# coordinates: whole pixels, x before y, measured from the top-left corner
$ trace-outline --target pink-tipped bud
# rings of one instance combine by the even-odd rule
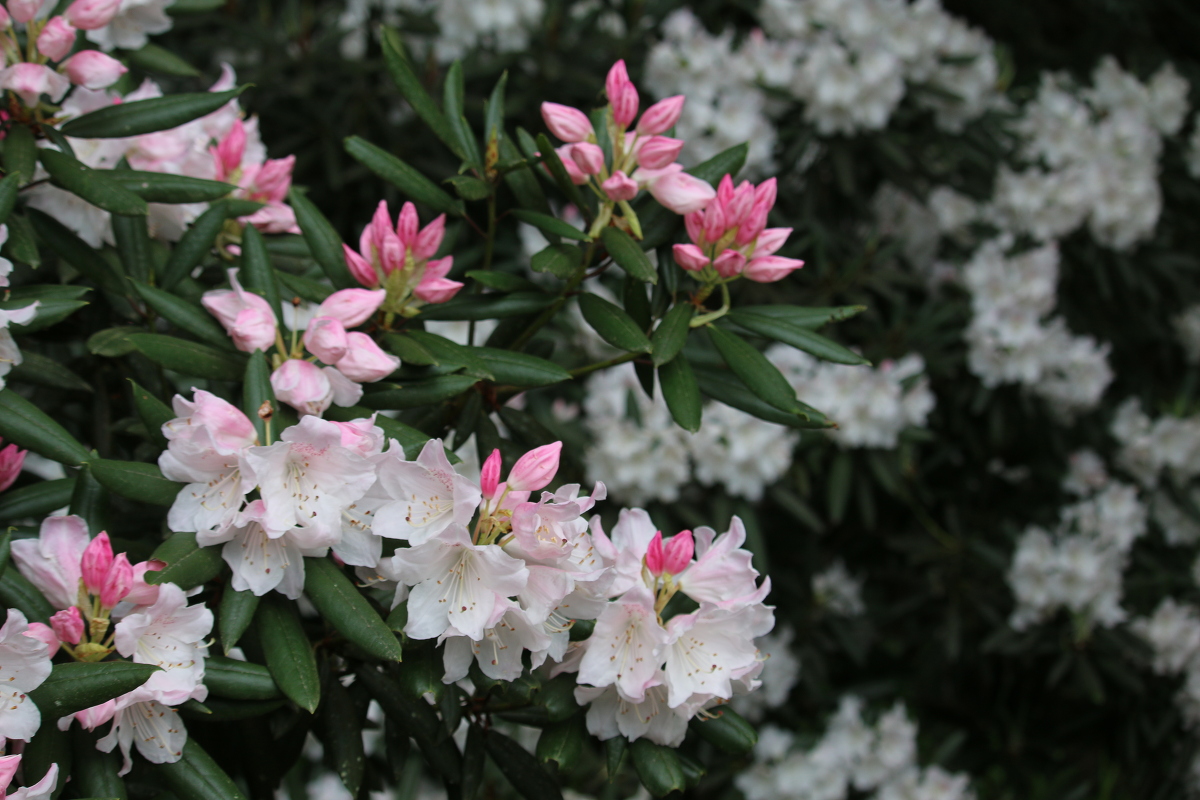
[[[56,654],[62,644],[59,639],[51,628],[46,624],[38,622],[30,622],[27,630],[23,632],[24,635],[42,642],[46,644],[49,650],[48,654],[51,658]]]
[[[343,244],[343,250],[348,269],[356,280],[364,286],[373,288],[379,285],[379,277],[371,263],[353,250],[347,245]]]
[[[593,175],[598,173],[603,169],[605,162],[604,152],[598,145],[585,142],[572,145],[570,151],[571,158],[584,175]]]
[[[218,180],[226,180],[237,170],[241,167],[244,156],[247,138],[243,122],[239,119],[234,121],[233,125],[224,138],[220,140],[216,146],[210,148],[210,152],[213,156]]]
[[[128,71],[121,62],[105,54],[95,50],[83,50],[70,57],[61,66],[70,82],[88,89],[97,90],[109,87]]]
[[[629,78],[624,60],[619,60],[613,66],[608,73],[606,81],[606,94],[613,111],[613,117],[616,124],[622,127],[628,127],[636,117],[639,105],[639,98],[637,90]]]
[[[44,4],[45,0],[8,0],[7,5],[8,10],[13,20],[20,23],[26,23],[36,17]]]
[[[76,41],[77,31],[62,16],[56,16],[48,21],[36,40],[36,46],[39,52],[51,61],[58,61],[65,57],[72,49]]]
[[[441,245],[445,231],[446,214],[441,214],[429,223],[420,231],[412,248],[414,259],[419,260],[426,260],[433,257]]]
[[[0,4],[0,29],[5,29],[12,23],[11,17],[6,9]]]
[[[98,594],[102,588],[114,559],[114,555],[108,534],[102,531],[88,544],[83,553],[81,560],[81,573],[85,588],[89,594]]]
[[[630,178],[622,170],[617,170],[606,180],[600,186],[610,200],[617,201],[627,201],[633,199],[639,191],[637,183]]]
[[[494,449],[485,461],[481,470],[481,489],[482,495],[486,500],[494,497],[498,489],[502,460],[500,449]]]
[[[794,271],[803,267],[805,261],[773,255],[769,255],[752,259],[744,270],[745,277],[757,282],[764,283],[774,282],[782,279]]]
[[[352,332],[346,335],[346,353],[336,364],[338,370],[350,380],[360,383],[376,382],[393,373],[400,367],[401,359],[383,351],[366,333]]]
[[[674,162],[678,157],[684,145],[683,140],[662,136],[654,136],[644,141],[638,149],[637,158],[639,165],[649,169],[658,169]]]
[[[75,28],[83,30],[93,30],[101,28],[109,24],[119,11],[121,4],[121,0],[76,0],[67,9],[65,13],[66,18]]]
[[[253,197],[260,202],[277,203],[283,203],[290,188],[295,161],[295,155],[290,155],[280,159],[270,159],[264,162],[255,175],[253,185]]]
[[[333,293],[322,302],[318,309],[318,316],[331,317],[340,321],[346,329],[355,327],[365,322],[375,313],[386,298],[386,291],[382,289],[373,290],[361,289],[343,289]]]
[[[562,442],[558,441],[529,451],[518,460],[511,470],[507,482],[508,487],[514,491],[534,491],[539,490],[550,484],[558,470],[562,446]]]
[[[709,203],[704,212],[703,228],[705,237],[708,242],[715,242],[721,238],[727,228],[725,211],[718,197],[717,201]]]
[[[665,544],[663,551],[663,571],[673,575],[681,573],[690,564],[694,551],[694,542],[691,530],[685,530],[674,536]]]
[[[648,108],[639,121],[637,127],[637,133],[644,135],[655,135],[663,133],[675,125],[681,114],[685,99],[684,95],[677,95],[660,101]]]
[[[215,316],[232,338],[237,349],[251,353],[260,349],[265,352],[274,344],[276,336],[276,321],[274,312],[268,302],[260,296],[244,290],[238,281],[235,268],[228,271],[232,290],[215,290],[207,292],[201,297],[201,304]]]
[[[334,365],[347,354],[347,332],[340,321],[331,317],[317,317],[310,322],[303,337],[303,342],[306,348],[321,361],[328,365]]]
[[[577,185],[581,185],[587,183],[588,177],[579,167],[574,160],[573,155],[573,151],[574,145],[570,144],[556,148],[555,152],[572,182]],[[543,166],[549,174],[549,168],[545,165]]]
[[[699,247],[693,244],[674,244],[673,249],[673,255],[677,264],[684,269],[690,271],[699,271],[703,269],[710,263],[709,259]]]
[[[664,562],[663,539],[661,531],[657,531],[649,543],[645,558],[645,563],[648,570],[655,577],[662,575],[664,570]]]
[[[586,141],[594,132],[591,122],[585,114],[577,109],[555,103],[545,102],[540,106],[543,119],[553,135],[565,142],[574,143]]]
[[[396,228],[396,233],[403,245],[407,248],[411,248],[416,242],[419,225],[419,218],[415,205],[411,202],[405,202],[398,217]]]
[[[680,169],[670,169],[670,164],[661,174],[655,176],[647,181],[647,187],[656,200],[665,207],[679,214],[685,214],[702,209],[715,197],[715,191],[711,185],[705,181],[685,173]]]
[[[0,492],[8,489],[20,475],[27,452],[19,448],[14,444],[10,444],[0,449]]]
[[[78,644],[82,639],[85,626],[80,610],[76,606],[72,606],[67,609],[59,611],[50,617],[51,627],[55,635],[60,642],[72,645]]]
[[[714,268],[721,277],[728,278],[741,274],[746,265],[746,257],[741,253],[734,250],[725,250],[714,259],[713,264]]]
[[[129,594],[133,586],[134,578],[134,570],[125,554],[121,553],[116,556],[112,564],[100,593],[101,605],[107,608],[112,608]]]

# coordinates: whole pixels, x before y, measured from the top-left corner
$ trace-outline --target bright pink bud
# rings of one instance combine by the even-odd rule
[[[347,349],[347,332],[340,321],[332,317],[318,317],[310,321],[303,337],[303,342],[306,348],[321,361],[332,366],[345,356]]]
[[[481,488],[482,496],[486,499],[492,499],[497,492],[502,461],[500,449],[494,449],[485,461],[481,470]]]
[[[363,285],[372,288],[379,285],[379,277],[371,263],[354,251],[347,245],[343,244],[343,248],[347,266],[353,277]]]
[[[7,10],[0,4],[0,29],[7,28],[11,23],[11,18]]]
[[[20,449],[14,444],[9,444],[0,450],[0,491],[4,491],[12,485],[20,475],[27,451]]]
[[[753,186],[746,180],[736,190],[726,204],[726,213],[728,225],[731,227],[742,224],[750,212],[754,203],[755,192]]]
[[[679,266],[688,271],[699,271],[703,269],[709,264],[710,260],[699,247],[693,244],[674,244],[673,250],[674,259]]]
[[[42,94],[49,96],[52,102],[59,102],[71,85],[71,80],[46,66],[32,63],[18,63],[0,71],[0,89],[5,89],[13,92],[19,96],[27,107],[35,108]]]
[[[773,254],[781,248],[792,232],[792,228],[770,228],[762,231],[757,238],[754,254],[754,258]]]
[[[746,265],[746,257],[741,253],[734,250],[725,250],[714,259],[713,264],[714,268],[721,277],[728,278],[741,274]]]
[[[56,16],[48,21],[36,40],[37,51],[52,61],[59,61],[70,52],[75,43],[77,34],[76,30],[62,16]]]
[[[664,563],[663,540],[662,531],[657,531],[649,543],[645,559],[646,566],[651,575],[656,577],[662,575],[664,570]]]
[[[30,622],[27,630],[23,632],[25,635],[42,642],[46,644],[49,649],[48,655],[52,657],[56,654],[62,644],[51,627],[43,623],[37,622]]]
[[[732,176],[727,173],[720,179],[717,188],[717,192],[716,201],[722,205],[726,205],[733,199],[735,192]],[[743,183],[748,184],[748,181]]]
[[[51,627],[55,635],[60,642],[76,646],[81,640],[84,632],[84,623],[79,607],[72,606],[67,609],[59,611],[50,617]]]
[[[689,238],[698,244],[703,243],[704,223],[704,211],[695,211],[684,215],[685,225]]]
[[[445,231],[445,214],[441,214],[425,226],[418,235],[416,241],[412,247],[414,259],[419,261],[431,258],[435,255],[443,240]]]
[[[628,76],[624,60],[619,60],[613,66],[608,73],[606,81],[606,94],[613,111],[613,117],[616,124],[622,127],[628,127],[633,121],[637,114],[639,103],[638,92]]]
[[[674,536],[666,542],[663,552],[663,571],[673,575],[678,574],[688,567],[694,552],[694,542],[691,530],[685,530]]]
[[[62,63],[62,68],[70,82],[88,89],[96,90],[109,87],[128,71],[126,67],[114,58],[95,50],[82,50]]]
[[[320,414],[332,403],[333,391],[328,376],[314,364],[305,360],[288,359],[272,373],[271,382],[274,393],[278,399],[305,413],[312,414]]]
[[[772,255],[752,259],[744,270],[744,276],[756,282],[765,283],[774,282],[780,280],[804,265],[804,261],[795,259]]]
[[[125,554],[120,552],[114,559],[100,593],[101,604],[105,607],[112,608],[129,594],[133,586],[134,578],[133,568]]]
[[[673,164],[658,171],[650,171],[649,175],[642,176],[643,170],[639,169],[633,177],[640,181],[644,180],[645,185],[659,203],[678,214],[686,214],[704,208],[715,196],[715,191],[711,185],[705,181],[683,172],[681,165]]]
[[[762,183],[755,189],[754,196],[754,205],[759,206],[764,206],[769,210],[775,205],[777,194],[777,179],[772,177]]]
[[[359,383],[375,382],[395,372],[400,366],[400,359],[383,351],[366,333],[353,332],[346,335],[347,345],[345,354],[336,364],[338,370],[348,378]]]
[[[523,455],[512,468],[508,477],[507,484],[510,489],[516,491],[535,491],[543,488],[551,482],[558,471],[562,442],[558,441],[532,450]]]
[[[424,275],[414,290],[414,296],[423,302],[432,304],[445,302],[451,299],[464,285],[460,282],[450,280],[444,277],[449,271],[453,262],[453,256],[447,256],[427,263]]]
[[[114,559],[114,555],[108,534],[102,531],[86,546],[81,559],[81,573],[85,588],[89,594],[98,594],[103,586]]]
[[[231,290],[215,290],[207,292],[201,297],[201,304],[214,315],[232,338],[237,349],[251,353],[260,349],[265,352],[274,344],[276,335],[276,322],[274,313],[269,303],[260,296],[244,290],[238,281],[236,269],[228,269]]]
[[[295,161],[294,154],[280,159],[270,159],[264,162],[254,177],[252,194],[256,200],[272,203],[282,203],[285,199],[290,188]]]
[[[382,289],[371,290],[365,289],[343,289],[333,293],[322,302],[318,309],[318,316],[331,317],[338,320],[348,329],[360,325],[372,316],[386,298],[386,291]]]
[[[630,178],[622,170],[617,170],[606,180],[600,186],[610,200],[617,201],[627,201],[633,199],[639,191],[637,183]]]
[[[11,783],[20,764],[22,757],[21,755],[0,756],[0,797]]]
[[[586,141],[594,132],[591,122],[585,114],[577,109],[554,103],[544,102],[541,107],[542,116],[547,126],[556,137],[565,142],[573,143]]]
[[[572,145],[570,149],[570,156],[583,174],[592,175],[599,173],[603,168],[605,163],[604,152],[598,145],[584,142]]]
[[[225,137],[215,146],[209,149],[214,158],[218,180],[226,181],[242,165],[247,139],[243,122],[237,118]]]
[[[76,0],[66,10],[65,15],[68,21],[76,28],[83,30],[93,30],[101,28],[109,24],[119,11],[122,0]]]
[[[727,229],[725,211],[719,199],[708,204],[704,211],[703,231],[707,242],[717,242]]]
[[[654,136],[643,141],[638,149],[637,158],[638,164],[649,169],[658,169],[674,162],[678,157],[684,144],[683,140],[662,136]]]
[[[569,178],[574,184],[579,185],[587,183],[588,177],[579,167],[574,160],[573,155],[574,145],[569,144],[560,147],[555,150]],[[550,172],[547,166],[547,172]]]
[[[133,570],[134,578],[132,587],[125,600],[136,605],[153,605],[158,600],[159,588],[158,584],[148,584],[145,579],[146,572],[161,571],[167,566],[166,562],[155,560],[148,560],[134,565]]]
[[[396,227],[396,233],[403,245],[407,248],[411,248],[416,242],[419,225],[419,218],[415,205],[411,202],[405,202],[399,215]]]
[[[648,108],[639,121],[637,127],[637,133],[644,135],[655,135],[663,133],[675,125],[681,113],[685,100],[684,95],[677,95],[660,101]]]
[[[45,1],[46,0],[8,0],[7,5],[8,10],[12,17],[16,22],[25,23],[33,19],[39,12]]]

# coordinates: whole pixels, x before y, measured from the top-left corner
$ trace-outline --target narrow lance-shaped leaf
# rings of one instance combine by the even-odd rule
[[[74,490],[70,499],[69,513],[84,520],[89,531],[97,532],[108,529],[108,517],[109,497],[105,487],[94,477],[90,464],[83,464],[76,476]]]
[[[216,655],[210,655],[205,664],[205,684],[212,694],[222,697],[240,700],[269,700],[279,698],[282,694],[267,668],[258,664]],[[228,592],[226,596],[230,594],[250,594],[239,592]]]
[[[278,321],[282,321],[281,297],[278,284],[263,237],[253,225],[245,225],[242,237],[242,255],[240,277],[245,287],[266,299]]]
[[[126,661],[113,661],[96,663],[81,662],[56,664],[47,680],[29,694],[42,712],[44,718],[57,719],[105,702],[140,687],[160,668],[154,665],[138,664]]]
[[[588,241],[589,237],[586,233],[555,217],[524,209],[515,209],[510,213],[514,217],[547,233],[579,241]]]
[[[657,368],[664,400],[675,422],[683,428],[693,433],[699,430],[702,417],[702,401],[698,384],[690,365],[683,353],[678,353],[675,358]]]
[[[150,283],[153,279],[154,264],[146,216],[133,216],[114,214],[111,220],[117,251],[125,268],[126,273],[134,279],[143,283]],[[108,174],[119,174],[115,170]]]
[[[2,180],[0,180],[0,224],[6,223],[15,205],[19,188],[20,174],[10,173]]]
[[[637,279],[653,284],[657,283],[658,275],[653,265],[640,246],[624,231],[618,228],[609,226],[603,230],[601,237],[605,246],[613,260],[627,273]]]
[[[222,596],[218,612],[218,626],[223,650],[227,655],[235,646],[252,622],[259,602],[259,597],[248,591],[236,591],[229,585]]]
[[[44,481],[17,489],[10,489],[0,494],[0,523],[7,522],[27,517],[44,517],[51,512],[68,504],[73,494],[76,478],[72,477],[55,480]]]
[[[19,180],[22,185],[33,179],[37,158],[37,149],[34,136],[30,128],[25,125],[15,124],[8,129],[5,140],[3,154],[3,161],[5,172],[9,175],[20,174]]]
[[[415,73],[407,56],[398,31],[392,28],[384,28],[382,34],[382,47],[386,65],[391,76],[405,98],[417,114],[449,148],[461,158],[465,158],[465,153],[459,152],[456,140],[445,116],[430,96]]]
[[[215,201],[228,195],[237,187],[233,184],[181,175],[165,173],[124,170],[113,170],[106,173],[111,180],[148,202],[175,204],[198,203]]]
[[[399,640],[362,594],[337,566],[326,557],[305,559],[305,593],[326,621],[349,640],[376,658],[393,661],[401,661],[402,652]]]
[[[653,362],[655,366],[661,366],[675,358],[685,344],[690,328],[689,324],[695,309],[690,303],[680,302],[671,308],[663,318],[651,336]]]
[[[341,239],[329,221],[305,195],[294,185],[288,194],[288,200],[296,215],[297,221],[314,259],[337,289],[358,286],[347,267]]]
[[[486,750],[500,770],[513,786],[523,797],[541,800],[561,800],[562,794],[557,782],[546,772],[532,755],[512,739],[494,730],[490,730],[483,736]]]
[[[19,609],[29,620],[48,624],[51,616],[57,611],[36,587],[17,571],[16,566],[10,563],[0,577],[0,602],[6,607]]]
[[[153,770],[179,800],[212,800],[217,797],[223,800],[246,800],[237,785],[201,747],[193,737],[189,736],[179,761],[154,765]]]
[[[202,344],[160,334],[136,333],[128,336],[140,352],[153,362],[184,375],[219,380],[237,381],[242,377],[245,367],[245,357],[241,354],[219,350]]]
[[[734,756],[741,756],[750,752],[758,741],[757,733],[752,725],[736,712],[726,706],[707,718],[695,717],[688,726],[706,741]]]
[[[150,584],[174,583],[186,590],[202,584],[216,577],[224,566],[219,547],[203,547],[197,544],[195,532],[176,532],[153,552],[151,559],[165,562],[166,566],[160,571],[146,572],[145,581]]]
[[[455,141],[458,146],[456,150],[471,168],[481,172],[483,167],[474,133],[470,128],[464,116],[464,83],[461,62],[456,60],[447,71],[444,87],[443,110]]]
[[[0,436],[8,442],[69,466],[78,466],[90,457],[86,448],[75,439],[56,421],[11,389],[0,390]]]
[[[320,684],[315,657],[310,643],[304,631],[294,602],[273,591],[261,598],[256,615],[256,626],[268,667],[276,683],[288,698],[312,714],[320,704]]]
[[[357,796],[363,779],[366,762],[363,741],[363,720],[349,694],[336,677],[332,676],[325,682],[318,737],[325,747],[325,756],[332,765],[351,796]]]
[[[780,372],[761,352],[737,335],[718,327],[709,326],[708,330],[712,341],[729,367],[754,394],[772,406],[784,412],[793,412],[798,408],[794,390]]]
[[[503,124],[505,113],[505,96],[508,74],[506,69],[494,87],[486,105],[485,122],[485,139],[489,147],[496,146],[498,149],[499,141],[503,136]]]
[[[86,201],[113,214],[134,215],[146,215],[148,210],[144,200],[108,178],[106,171],[92,169],[65,153],[43,147],[39,153],[39,159],[55,183]]]
[[[114,270],[112,266],[101,257],[97,251],[89,246],[57,220],[35,209],[27,209],[27,215],[40,240],[88,279],[110,291],[123,294],[122,278]]]
[[[259,349],[248,358],[243,385],[243,411],[255,426],[259,442],[265,445],[270,443],[266,434],[266,422],[259,412],[263,410],[264,403],[268,406],[266,410],[272,415],[279,409],[270,381],[271,371],[266,355]],[[276,426],[276,433],[280,429]]]
[[[94,459],[89,462],[90,469],[100,483],[114,493],[133,500],[163,506],[170,506],[184,485],[165,478],[157,465],[141,462],[100,459]]]
[[[548,138],[545,134],[538,134],[536,141],[537,151],[548,169],[555,182],[566,196],[569,202],[575,205],[590,222],[592,215],[591,208],[585,202],[579,187],[572,182],[566,170]],[[526,154],[532,156],[532,152]]]
[[[584,293],[578,296],[579,306],[585,320],[608,344],[629,352],[648,352],[651,348],[651,341],[627,313],[616,305],[593,294]]]
[[[631,743],[630,748],[633,762],[642,783],[654,797],[664,797],[673,792],[683,792],[686,788],[686,777],[673,749],[656,744],[645,738],[641,738]]]
[[[737,309],[729,313],[728,317],[731,321],[752,332],[784,343],[805,351],[824,360],[851,365],[870,365],[869,361],[845,347],[803,326],[791,322],[788,318],[767,313],[759,313],[757,309]]]
[[[247,86],[226,91],[177,94],[107,106],[68,121],[60,129],[64,135],[79,138],[124,138],[174,128],[215,111],[240,94]]]
[[[392,184],[414,201],[427,205],[436,211],[457,216],[463,215],[462,205],[420,172],[399,158],[356,135],[345,138],[344,147],[349,154],[380,177]]]
[[[134,289],[151,308],[174,325],[201,340],[224,350],[232,350],[230,337],[207,310],[172,293],[138,282],[133,282]]]
[[[197,218],[174,246],[161,275],[161,283],[164,288],[171,289],[200,263],[212,248],[228,217],[227,206],[222,203],[216,203]]]

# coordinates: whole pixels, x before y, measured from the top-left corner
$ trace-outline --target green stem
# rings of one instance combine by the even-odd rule
[[[630,352],[604,361],[595,363],[572,370],[570,370],[570,374],[576,378],[601,369],[605,369],[614,366],[631,361],[644,354],[637,352]]]
[[[723,283],[720,286],[722,294],[723,305],[718,310],[709,312],[698,316],[692,319],[689,324],[691,328],[696,328],[710,323],[722,317],[729,312],[731,305],[730,295],[727,284]]]

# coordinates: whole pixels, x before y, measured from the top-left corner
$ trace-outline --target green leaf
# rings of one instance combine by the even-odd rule
[[[645,738],[640,738],[629,744],[634,766],[642,783],[654,797],[664,797],[673,792],[682,792],[687,788],[684,772],[673,749],[656,744]]]
[[[137,282],[133,282],[134,289],[151,308],[179,328],[203,341],[223,349],[231,349],[229,336],[208,311],[199,306],[163,290]]]
[[[89,464],[83,464],[76,476],[76,483],[70,502],[69,513],[83,519],[89,531],[98,532],[108,529],[108,492],[94,476]]]
[[[795,324],[779,316],[757,313],[756,309],[736,309],[727,314],[729,320],[744,328],[762,336],[779,341],[810,353],[819,358],[837,363],[853,365],[871,365],[868,360],[839,344],[804,327]]]
[[[735,711],[726,706],[715,712],[713,716],[706,718],[694,717],[688,726],[703,739],[731,755],[740,756],[749,754],[758,741],[758,736],[753,726]]]
[[[148,463],[102,459],[94,459],[88,463],[97,480],[112,492],[132,500],[156,505],[171,506],[179,492],[186,485],[165,478],[157,465]]]
[[[288,698],[311,713],[317,709],[320,701],[320,683],[313,649],[303,629],[295,602],[275,592],[270,592],[261,598],[255,617],[257,630],[268,668],[276,683]]]
[[[544,310],[556,302],[558,298],[541,292],[516,292],[502,295],[488,294],[457,297],[445,303],[422,307],[420,318],[430,320],[466,320],[501,319],[526,315]]]
[[[109,178],[110,171],[91,169],[71,156],[53,149],[45,148],[39,150],[39,159],[57,185],[88,202],[113,214],[136,215],[147,215],[146,201]],[[108,108],[118,109],[125,106],[117,105]]]
[[[117,251],[126,273],[133,279],[146,284],[152,281],[154,265],[146,216],[112,215],[111,222]],[[110,175],[119,174],[114,170]]]
[[[482,785],[486,756],[484,744],[484,731],[479,725],[471,724],[468,728],[466,740],[463,752],[462,783],[462,800],[475,800]]]
[[[10,214],[6,223],[9,231],[9,238],[4,246],[4,250],[11,258],[37,269],[41,266],[41,255],[39,251],[33,226],[28,217],[23,214]]]
[[[130,381],[134,405],[152,441],[162,449],[166,449],[167,441],[161,430],[162,426],[176,416],[172,409],[152,394],[131,379]]]
[[[202,344],[164,335],[143,333],[133,333],[128,337],[139,351],[155,363],[184,375],[219,380],[237,381],[243,377],[246,360],[243,355],[222,351]]]
[[[484,136],[489,145],[494,141],[498,143],[504,134],[503,125],[505,114],[505,96],[508,74],[507,70],[502,73],[500,78],[495,85],[486,105]]]
[[[462,781],[462,759],[454,740],[445,735],[444,729],[437,715],[424,699],[410,694],[403,689],[397,680],[369,665],[361,665],[356,668],[355,672],[373,698],[378,701],[388,721],[393,722],[409,736],[413,737],[428,761],[441,775],[446,782],[456,785]]]
[[[211,202],[225,197],[237,187],[229,183],[166,173],[136,171],[130,170],[113,170],[105,174],[114,182],[148,202],[172,204]]]
[[[349,136],[344,141],[345,150],[354,158],[380,177],[392,184],[414,201],[424,204],[438,212],[461,217],[464,212],[461,202],[457,201],[420,172],[399,158],[357,136]]]
[[[219,547],[203,547],[197,544],[195,532],[178,532],[173,534],[153,552],[151,559],[165,562],[167,566],[160,571],[146,572],[145,581],[150,584],[174,583],[182,588],[187,590],[203,584],[216,577],[224,566]]]
[[[504,180],[516,199],[519,206],[543,213],[549,214],[551,210],[541,186],[528,163],[504,173]],[[517,161],[522,158],[515,146],[506,136],[500,139],[500,155],[504,161]]]
[[[747,313],[779,319],[793,325],[814,330],[826,324],[848,320],[866,310],[867,306],[810,307],[787,305],[763,305],[736,309],[733,313]]]
[[[385,335],[385,343],[388,350],[400,358],[404,364],[422,366],[436,366],[440,363],[434,355],[407,332],[403,333],[394,333]]]
[[[728,366],[754,394],[772,406],[787,413],[793,412],[799,408],[794,390],[775,366],[759,351],[736,334],[714,326],[707,326],[712,341]]]
[[[65,777],[72,774],[72,757],[71,738],[69,733],[58,729],[56,725],[42,725],[33,737],[25,746],[21,756],[22,773],[27,779],[21,782],[32,784],[35,780],[34,776],[45,776],[55,764],[60,771],[58,786],[47,796],[52,800],[57,800],[65,787]]]
[[[306,196],[294,184],[288,195],[288,201],[295,212],[297,222],[309,247],[313,258],[336,288],[347,288],[359,286],[350,273],[346,264],[342,240],[328,220]]]
[[[8,299],[0,302],[0,309],[11,310],[24,307],[36,300],[39,304],[36,310],[36,316],[28,323],[23,325],[11,324],[10,329],[13,333],[24,334],[38,331],[56,324],[89,304],[81,299],[89,290],[84,286],[40,285],[19,287],[8,291]]]
[[[626,273],[639,280],[653,284],[657,283],[658,277],[656,270],[639,244],[632,239],[626,232],[618,228],[609,226],[602,231],[601,237],[606,248],[613,259]]]
[[[373,410],[411,408],[439,403],[454,397],[473,386],[479,379],[473,376],[452,374],[440,376],[418,382],[407,383],[401,386],[393,384],[382,384],[390,388],[365,394],[361,401],[362,405]]]
[[[479,378],[490,379],[494,378],[487,365],[475,352],[473,348],[462,346],[443,337],[420,330],[413,330],[407,335],[435,359],[436,364],[459,365],[465,368],[467,373]]]
[[[687,172],[706,181],[715,187],[726,174],[736,177],[744,164],[748,154],[748,143],[743,143],[729,148],[695,167],[691,168]]]
[[[243,411],[255,426],[259,442],[267,445],[266,422],[259,414],[264,404],[268,404],[268,410],[273,414],[280,409],[270,382],[271,369],[267,357],[261,350],[257,350],[248,358],[243,384]]]
[[[485,199],[491,195],[493,191],[492,185],[485,181],[471,175],[456,175],[448,178],[444,181],[454,186],[456,192],[463,200],[476,201]]]
[[[702,417],[702,401],[698,384],[690,365],[683,353],[678,353],[674,359],[658,367],[658,374],[664,400],[675,422],[681,427],[693,433],[699,430]]]
[[[473,348],[473,352],[483,360],[494,376],[495,383],[523,387],[541,387],[571,379],[571,374],[553,362],[528,354],[488,347]]]
[[[651,336],[653,362],[656,367],[672,361],[685,345],[690,328],[689,324],[694,314],[694,308],[690,303],[680,302],[671,308],[663,318]]]
[[[8,381],[17,381],[75,392],[94,393],[93,387],[61,363],[53,359],[36,352],[26,350],[22,354],[22,363],[15,366],[7,377]]]
[[[142,70],[178,77],[200,77],[202,73],[183,59],[166,49],[152,43],[147,43],[137,50],[125,51],[122,55],[134,66]]]
[[[550,724],[543,729],[536,746],[536,756],[538,761],[544,764],[551,762],[555,763],[559,774],[571,771],[578,762],[588,737],[583,714],[577,714],[567,720]]]
[[[366,763],[363,739],[363,720],[348,691],[342,686],[337,677],[331,674],[325,685],[319,728],[315,731],[324,747],[327,763],[331,763],[351,797],[356,797],[362,784]]]
[[[93,249],[72,232],[56,220],[35,209],[27,209],[27,215],[40,240],[58,255],[81,273],[89,280],[107,289],[122,293],[121,278],[115,274],[114,269]]]
[[[515,209],[510,212],[512,216],[521,221],[531,225],[546,233],[580,241],[589,241],[590,237],[584,232],[564,221],[549,215],[526,209]]]
[[[401,661],[402,650],[399,640],[363,595],[336,565],[326,557],[305,559],[305,593],[324,619],[348,640],[376,658],[389,661]]]
[[[17,489],[8,490],[0,495],[0,522],[21,519],[27,517],[44,517],[51,512],[68,504],[73,493],[76,479],[72,477],[42,482]]]
[[[141,686],[161,668],[154,665],[140,664],[122,660],[96,663],[79,662],[54,664],[49,677],[36,689],[29,693],[45,719],[57,719],[106,702]]]
[[[71,777],[73,785],[81,797],[92,798],[110,798],[114,800],[128,800],[128,794],[123,779],[117,774],[122,765],[122,760],[119,752],[105,753],[97,749],[96,743],[101,737],[100,733],[87,731],[78,727],[71,731],[73,763]]]
[[[129,334],[141,332],[143,328],[132,326],[120,326],[99,331],[89,337],[86,344],[89,352],[93,354],[111,358],[115,358],[136,351],[136,346],[128,339]]]
[[[495,270],[472,270],[465,273],[466,277],[473,279],[484,286],[504,292],[525,291],[540,291],[539,287],[534,283],[523,277],[512,273]]]
[[[843,520],[847,506],[853,482],[853,461],[849,452],[842,449],[834,460],[829,473],[828,496],[829,516],[832,523],[838,524]]]
[[[551,142],[544,133],[539,133],[536,139],[536,148],[543,162],[549,170],[556,184],[566,197],[568,201],[588,217],[591,215],[590,208],[585,202],[579,187],[572,182]],[[522,131],[518,129],[519,136]]]
[[[0,224],[6,223],[15,206],[19,187],[20,174],[10,173],[2,180],[0,180]]]
[[[389,73],[405,98],[417,114],[433,131],[438,138],[460,157],[465,159],[465,153],[458,151],[455,137],[445,116],[432,99],[413,70],[403,46],[399,32],[392,28],[382,29],[382,46],[385,62]]]
[[[483,166],[475,136],[464,116],[464,83],[461,62],[456,60],[447,71],[443,89],[443,111],[455,144],[454,150],[467,165],[478,172],[482,172]]]
[[[0,391],[0,436],[8,442],[69,466],[78,466],[90,457],[86,448],[76,440],[59,424],[44,412],[9,388]]]
[[[322,303],[334,290],[322,283],[295,275],[276,269],[275,273],[277,278],[287,293],[313,303]]]
[[[605,741],[606,768],[609,784],[613,783],[617,777],[628,752],[628,740],[623,736],[619,735]]]
[[[152,765],[152,770],[179,800],[246,800],[237,785],[201,747],[193,737],[189,736],[182,750],[182,757],[177,762]]]
[[[651,351],[651,341],[633,319],[620,307],[593,294],[583,293],[578,296],[579,306],[584,318],[602,339],[612,346],[625,351],[642,353]]]
[[[164,288],[171,289],[200,263],[211,250],[228,217],[228,206],[223,203],[217,203],[202,213],[191,225],[175,245],[162,271],[161,283]]]
[[[106,106],[68,121],[59,128],[64,135],[79,138],[123,138],[170,129],[212,113],[242,93],[246,86],[221,92],[182,93]]]
[[[9,128],[4,142],[3,155],[4,170],[8,174],[20,173],[20,182],[24,184],[32,180],[35,170],[37,158],[37,149],[34,136],[29,126],[17,124]]]
[[[238,700],[271,700],[283,696],[266,666],[217,655],[210,655],[205,662],[205,684],[213,695]],[[255,596],[248,592],[226,592],[230,594]]]
[[[222,595],[218,615],[218,628],[224,653],[228,654],[237,644],[241,637],[250,626],[259,603],[259,597],[247,590],[239,591],[228,585]]]
[[[547,273],[564,280],[570,279],[583,261],[583,252],[578,246],[567,244],[551,244],[532,256],[530,262],[530,267],[533,271]]]
[[[47,624],[56,610],[36,587],[17,571],[16,567],[10,563],[0,577],[0,601],[4,606],[22,611],[29,621],[36,621]]]
[[[734,374],[726,370],[696,366],[694,370],[696,379],[702,393],[720,402],[743,411],[764,420],[799,429],[815,429],[832,427],[830,423],[821,416],[814,417],[808,412],[798,410],[790,414],[771,406],[751,392]],[[803,409],[802,404],[798,404],[798,409]]]
[[[492,729],[485,733],[484,740],[486,751],[500,770],[520,795],[531,800],[561,800],[562,794],[557,782],[540,766],[537,759],[514,740]]]

